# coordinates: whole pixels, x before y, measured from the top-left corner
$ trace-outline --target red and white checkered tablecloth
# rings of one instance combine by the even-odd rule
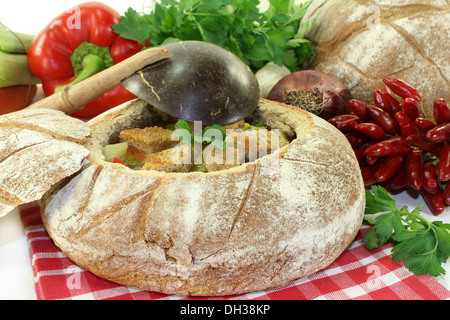
[[[432,277],[426,275],[414,276],[400,263],[392,261],[390,254],[392,245],[387,245],[376,250],[369,251],[361,241],[362,234],[369,229],[363,227],[352,244],[338,259],[325,269],[309,277],[294,282],[284,287],[234,296],[207,298],[200,299],[231,300],[348,300],[356,299],[365,300],[439,300],[450,299],[450,292]],[[60,251],[53,243],[43,226],[40,214],[39,208],[28,208],[21,210],[20,214],[27,238],[29,242],[31,262],[33,270],[37,298],[41,300],[62,299],[107,300],[107,299],[162,300],[198,299],[200,298],[175,296],[145,291],[127,287],[101,279],[89,272],[77,266]]]

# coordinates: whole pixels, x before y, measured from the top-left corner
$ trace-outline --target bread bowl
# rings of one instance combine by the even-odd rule
[[[115,108],[89,121],[91,136],[84,145],[90,152],[79,173],[60,182],[41,199],[42,216],[45,227],[57,246],[75,263],[101,277],[124,285],[167,294],[199,296],[218,296],[240,294],[285,285],[294,280],[310,275],[332,263],[353,240],[361,225],[365,206],[365,191],[357,160],[345,136],[324,120],[297,108],[261,99],[256,111],[268,126],[282,130],[293,139],[290,144],[267,156],[232,168],[213,172],[166,172],[151,170],[132,170],[120,164],[106,162],[102,153],[103,145],[117,141],[121,130],[137,127],[144,127],[156,120],[149,104],[138,99]]]

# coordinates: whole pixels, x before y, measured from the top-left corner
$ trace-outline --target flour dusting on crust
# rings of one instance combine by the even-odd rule
[[[361,225],[365,204],[364,186],[357,161],[349,144],[342,133],[322,119],[296,108],[261,99],[258,109],[266,122],[296,136],[290,145],[281,149],[276,153],[231,169],[207,173],[165,173],[153,171],[133,171],[123,166],[105,162],[99,151],[110,135],[136,124],[136,114],[145,117],[145,103],[138,100],[109,113],[105,118],[97,118],[91,125],[93,134],[86,144],[91,152],[87,159],[87,165],[80,173],[46,194],[42,201],[43,221],[52,239],[73,261],[101,277],[123,284],[162,293],[199,296],[236,294],[279,286],[313,273],[329,265],[353,240]]]
[[[0,217],[6,214],[19,205],[36,201],[56,183],[80,170],[83,159],[88,155],[89,151],[80,144],[85,142],[90,133],[90,127],[82,121],[66,115],[59,111],[48,109],[26,109],[0,116]]]

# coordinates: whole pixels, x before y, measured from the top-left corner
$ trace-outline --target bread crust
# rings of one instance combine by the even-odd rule
[[[433,119],[433,102],[440,97],[450,101],[450,67],[448,55],[450,48],[450,2],[443,0],[409,0],[395,1],[349,0],[343,5],[339,0],[317,0],[312,3],[302,21],[307,21],[317,16],[317,20],[305,36],[316,45],[317,53],[309,67],[331,74],[348,86],[354,98],[373,104],[373,88],[383,89],[383,77],[397,77],[413,85],[423,97],[423,111],[428,118]]]
[[[16,207],[20,205],[36,201],[56,183],[62,179],[80,170],[83,159],[87,156],[88,152],[81,144],[85,142],[90,133],[90,127],[84,122],[66,115],[62,112],[50,109],[26,109],[0,116],[0,217],[4,216]]]
[[[116,137],[121,129],[144,125],[152,121],[152,115],[144,101],[137,100],[114,109],[90,122],[92,133],[85,146],[91,151],[83,170],[44,196],[41,202],[43,223],[55,243],[75,263],[101,277],[125,285],[166,294],[201,296],[216,296],[238,294],[286,285],[295,280],[310,275],[331,264],[353,240],[361,225],[365,206],[365,191],[358,164],[352,149],[342,133],[322,119],[294,107],[261,99],[257,110],[269,125],[296,137],[289,145],[272,154],[253,162],[218,172],[167,173],[155,171],[133,171],[119,164],[107,163],[102,160],[101,147]]]

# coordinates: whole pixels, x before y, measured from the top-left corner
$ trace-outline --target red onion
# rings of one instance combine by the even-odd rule
[[[326,120],[337,115],[349,113],[350,111],[348,103],[351,99],[351,94],[348,88],[340,81],[328,74],[315,70],[305,70],[292,73],[281,79],[271,90],[267,98],[276,101],[292,105],[317,115]]]

